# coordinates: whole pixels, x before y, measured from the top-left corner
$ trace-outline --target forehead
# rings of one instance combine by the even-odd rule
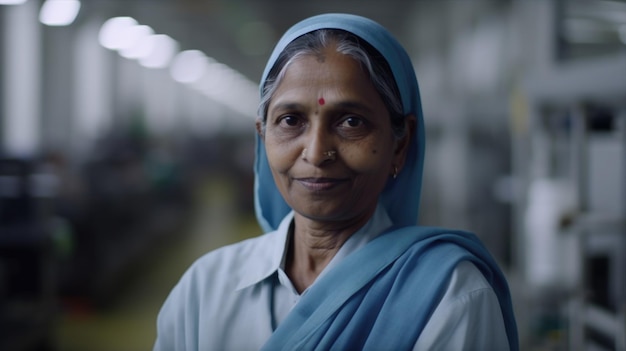
[[[372,94],[378,95],[366,72],[358,61],[348,55],[338,52],[331,47],[318,54],[307,54],[296,57],[285,67],[285,71],[274,95],[275,100],[284,95],[291,96],[304,93],[321,94],[335,94],[359,96],[366,98],[372,98]]]

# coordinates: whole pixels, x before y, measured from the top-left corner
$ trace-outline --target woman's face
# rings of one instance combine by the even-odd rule
[[[332,47],[321,56],[306,55],[296,59],[289,66],[269,105],[263,138],[269,163],[276,184],[284,199],[296,213],[310,219],[323,222],[349,222],[369,218],[376,206],[378,198],[395,167],[402,168],[407,142],[397,142],[392,133],[389,112],[366,74],[354,59],[336,52]],[[336,151],[335,157],[329,157],[324,154],[329,151]]]

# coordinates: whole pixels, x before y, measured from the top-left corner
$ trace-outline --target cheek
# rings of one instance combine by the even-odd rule
[[[369,182],[381,180],[385,180],[388,174],[387,170],[390,169],[390,162],[388,157],[383,158],[379,157],[368,157],[365,154],[365,157],[350,157],[348,163],[350,168],[356,173],[362,176],[366,177],[366,179],[362,179]]]
[[[265,147],[268,160],[272,173],[277,174],[283,173],[289,170],[294,163],[298,156],[297,153],[293,147],[290,147],[284,143],[274,143],[270,141],[266,140]]]
[[[355,172],[365,174],[380,174],[386,178],[386,170],[388,170],[391,165],[392,159],[392,145],[387,143],[380,142],[380,138],[377,141],[366,143],[359,145],[352,145],[346,148],[343,152],[346,161]]]

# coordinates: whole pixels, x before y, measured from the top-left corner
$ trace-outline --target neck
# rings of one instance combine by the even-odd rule
[[[359,229],[364,225],[371,216],[370,215],[347,224],[327,223],[322,223],[308,219],[297,214],[294,216],[294,227],[292,239],[289,246],[286,264],[286,272],[298,292],[301,293],[311,285],[332,259],[347,240]]]

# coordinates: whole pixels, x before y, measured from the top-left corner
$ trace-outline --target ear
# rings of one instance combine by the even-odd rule
[[[262,122],[261,118],[257,118],[256,121],[255,126],[256,124],[256,131],[259,136],[261,140],[264,140],[264,135],[263,120]]]
[[[402,170],[405,163],[409,148],[410,148],[411,142],[415,136],[416,126],[417,122],[415,116],[411,114],[405,117],[405,122],[406,132],[404,136],[396,142],[396,146],[394,152],[394,160],[393,165],[398,168],[398,171]]]

